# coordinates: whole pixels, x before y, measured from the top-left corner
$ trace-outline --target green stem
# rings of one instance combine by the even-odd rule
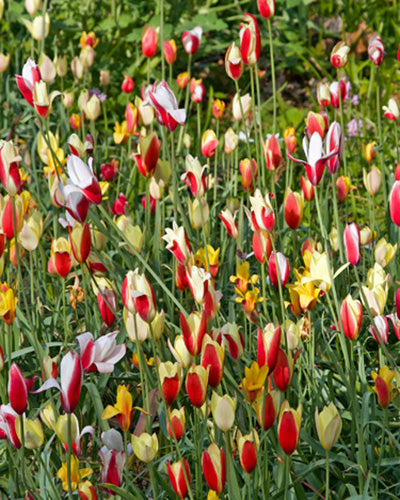
[[[326,468],[325,487],[325,500],[329,500],[329,492],[330,494],[329,485],[329,450],[326,450]]]
[[[271,22],[269,18],[267,21],[268,28],[269,42],[270,53],[271,73],[272,86],[273,96],[273,134],[277,133],[276,132],[277,108],[276,84],[275,75],[274,55],[273,46],[272,35]]]
[[[289,456],[285,454],[284,461],[284,491],[283,500],[288,500],[289,482],[289,474],[290,462],[290,458]]]
[[[24,419],[23,415],[19,415],[20,424],[21,436],[21,446],[20,450],[21,458],[21,474],[22,484],[24,488],[25,486],[25,461],[24,457],[25,451],[25,438],[24,423]]]
[[[124,437],[124,442],[125,462],[125,486],[126,490],[128,490],[129,480],[129,472],[128,453],[128,431],[124,431],[123,433]]]
[[[72,488],[71,477],[71,460],[72,438],[72,431],[71,426],[72,422],[71,417],[71,413],[67,413],[67,438],[68,442],[67,461],[67,474],[68,494],[69,500],[73,500]]]
[[[377,116],[378,127],[379,141],[379,149],[382,180],[384,200],[384,210],[386,213],[386,218],[388,223],[386,227],[389,227],[390,217],[389,218],[388,202],[387,185],[386,181],[385,162],[383,148],[383,139],[381,119],[380,85],[379,74],[379,66],[376,66],[376,94]]]
[[[332,177],[332,192],[334,212],[335,223],[337,231],[338,237],[339,247],[340,259],[342,265],[345,261],[344,258],[344,245],[342,236],[343,232],[342,231],[342,227],[338,212],[337,193],[336,185],[337,177],[337,172]]]

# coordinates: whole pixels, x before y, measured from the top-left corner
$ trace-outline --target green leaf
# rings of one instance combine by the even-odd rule
[[[109,425],[107,420],[102,420],[101,418],[104,408],[102,402],[102,400],[97,387],[93,382],[89,382],[85,384],[86,388],[91,397],[96,414],[100,423],[101,429],[105,431],[109,430]]]

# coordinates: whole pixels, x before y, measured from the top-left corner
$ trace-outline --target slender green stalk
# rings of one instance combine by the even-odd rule
[[[386,212],[387,228],[390,224],[390,219],[388,207],[388,199],[387,186],[384,155],[383,148],[384,143],[383,138],[381,118],[381,105],[380,98],[381,94],[379,74],[379,66],[376,66],[376,95],[377,117],[378,128],[379,142],[379,150],[382,179],[384,202],[384,211]]]
[[[161,68],[162,80],[165,80],[165,66],[164,45],[164,0],[159,0],[160,14],[160,36],[161,58]]]
[[[343,234],[341,221],[340,221],[338,212],[337,193],[336,185],[337,177],[337,172],[332,177],[332,192],[334,212],[335,225],[337,230],[339,246],[340,260],[342,265],[345,263],[344,254],[344,245],[342,235]]]
[[[72,424],[71,413],[67,413],[67,438],[68,442],[67,461],[67,476],[68,492],[68,496],[69,500],[73,500],[72,488],[71,475],[71,461],[72,439]]]
[[[189,81],[186,86],[185,101],[184,108],[186,111],[186,120],[185,125],[181,127],[178,140],[177,149],[177,153],[180,153],[184,133],[186,129],[186,125],[188,120],[188,116],[189,108],[188,109],[189,101]],[[188,64],[187,71],[189,75],[189,79],[190,78],[191,66],[192,56],[190,53],[188,56]]]
[[[325,486],[325,500],[329,500],[330,493],[329,484],[329,474],[330,470],[329,465],[329,450],[326,450],[326,467]]]
[[[277,110],[277,101],[276,88],[275,69],[274,56],[272,36],[272,31],[271,22],[269,18],[267,21],[268,29],[269,43],[270,53],[271,75],[272,84],[273,100],[273,124],[272,133],[275,134],[276,132]]]
[[[123,434],[125,458],[125,486],[126,490],[128,490],[129,480],[129,472],[128,453],[128,443],[129,435],[128,431],[124,431]]]
[[[289,485],[290,463],[290,456],[289,456],[285,454],[284,461],[284,477],[283,475],[284,486],[283,491],[284,489],[283,500],[288,500]]]
[[[24,458],[25,450],[25,438],[24,421],[24,417],[23,415],[19,415],[20,426],[21,434],[21,446],[20,450],[21,462],[21,478],[23,487],[25,487],[25,456]]]

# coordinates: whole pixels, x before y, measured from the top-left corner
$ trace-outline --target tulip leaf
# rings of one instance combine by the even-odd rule
[[[101,429],[105,431],[109,430],[109,425],[107,420],[102,420],[101,417],[104,410],[100,394],[96,385],[91,382],[85,384],[86,388],[91,397],[96,414],[100,423]]]
[[[135,490],[135,494],[134,495],[128,492],[127,492],[125,488],[121,488],[109,483],[102,483],[98,486],[106,488],[111,491],[120,495],[122,499],[129,500],[137,500],[141,498],[144,498],[142,493],[141,492],[136,486],[131,483],[130,482],[130,487],[131,487]]]
[[[350,262],[346,262],[348,263],[343,264],[335,273],[333,277],[333,279],[334,279],[342,273],[346,268],[350,266]]]

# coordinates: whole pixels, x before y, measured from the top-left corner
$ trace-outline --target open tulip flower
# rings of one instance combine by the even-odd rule
[[[72,491],[77,490],[80,482],[84,478],[89,476],[93,473],[93,469],[89,468],[79,468],[79,459],[72,454],[70,458],[71,483],[71,487]],[[62,463],[62,467],[58,470],[57,475],[58,478],[61,479],[64,492],[65,491],[69,491],[67,472],[67,463]]]
[[[80,347],[81,355],[82,367],[85,372],[89,373],[97,369],[101,373],[112,373],[115,364],[123,358],[126,352],[126,344],[118,345],[116,343],[116,338],[119,332],[120,331],[115,331],[101,337],[94,341],[93,336],[89,331],[76,337]]]
[[[253,403],[260,393],[264,385],[266,378],[268,374],[268,367],[269,366],[265,365],[260,368],[257,362],[255,360],[250,367],[251,368],[245,367],[245,376],[242,380],[242,385],[245,392],[246,398],[250,403]]]
[[[128,431],[130,427],[134,410],[132,406],[133,402],[132,396],[125,385],[119,385],[117,391],[117,398],[115,406],[108,405],[104,410],[101,418],[105,420],[116,416],[120,426],[123,431]]]
[[[169,131],[174,131],[178,124],[183,125],[186,120],[186,109],[178,109],[178,104],[175,96],[173,92],[165,81],[163,81],[158,85],[154,83],[148,94],[150,104],[153,108],[156,114],[157,121],[162,125],[166,126]]]
[[[296,163],[302,163],[305,167],[307,176],[313,186],[317,186],[321,180],[327,160],[338,154],[339,148],[332,151],[325,155],[323,155],[323,146],[322,139],[319,133],[315,132],[312,134],[309,144],[306,137],[303,138],[303,147],[306,157],[306,161],[302,160],[296,159],[287,151],[286,153],[289,158]]]
[[[33,107],[33,95],[35,84],[41,80],[41,76],[40,72],[39,67],[34,60],[29,57],[22,70],[22,76],[16,74],[17,84],[19,89],[23,96],[29,104]]]

